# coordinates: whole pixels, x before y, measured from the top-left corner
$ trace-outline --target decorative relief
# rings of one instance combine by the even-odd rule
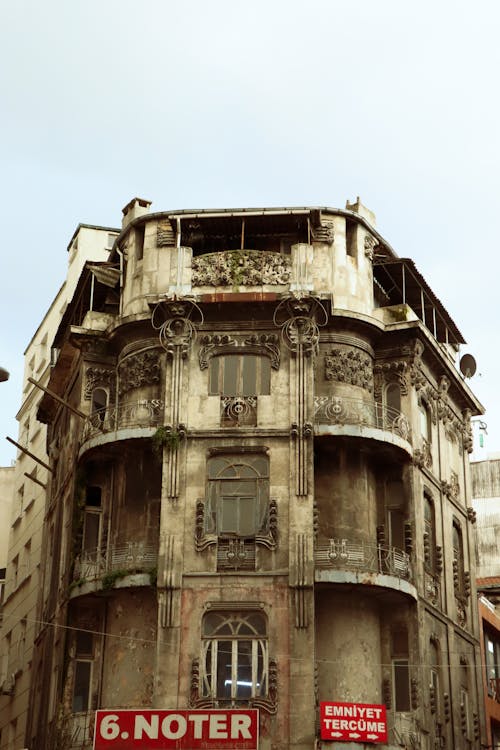
[[[408,362],[400,360],[386,362],[378,362],[373,365],[374,387],[374,396],[377,401],[382,401],[382,391],[385,384],[395,382],[399,384],[400,392],[404,396],[408,394]]]
[[[174,247],[176,243],[175,233],[169,220],[163,220],[158,223],[157,230],[157,247]]]
[[[194,257],[192,261],[192,286],[241,286],[286,285],[290,283],[291,269],[291,256],[267,251],[235,250],[207,254]]]
[[[373,378],[372,361],[370,357],[355,349],[333,348],[328,355],[325,356],[325,380],[333,380],[356,386],[361,387],[370,392],[373,392]]]
[[[160,356],[158,350],[150,350],[128,357],[118,366],[119,386],[119,395],[121,396],[134,388],[138,388],[144,386],[158,384],[160,381],[161,375]]]
[[[421,448],[414,450],[413,459],[413,463],[419,468],[425,468],[432,469],[432,456],[430,444],[427,440],[423,439]]]
[[[85,400],[91,400],[92,392],[96,387],[111,386],[114,382],[115,378],[115,374],[114,370],[96,366],[86,368],[85,379],[84,396]]]
[[[423,366],[422,357],[424,350],[423,344],[418,339],[413,342],[412,346],[403,347],[403,354],[408,355],[410,360],[409,373],[411,384],[418,390],[424,386],[427,381],[423,372]]]
[[[462,439],[464,450],[470,453],[473,451],[473,434],[471,420],[471,409],[465,409],[462,413],[463,418],[462,429]]]
[[[334,242],[335,234],[335,230],[334,223],[330,221],[326,221],[315,227],[311,226],[311,236],[313,241],[325,243],[330,245]]]
[[[374,251],[379,244],[377,240],[371,235],[367,234],[364,239],[364,246],[365,256],[371,261],[373,261]]]
[[[279,338],[277,334],[265,334],[253,334],[241,340],[241,337],[235,337],[225,334],[216,334],[204,335],[201,339],[201,344],[198,356],[201,370],[207,369],[210,358],[228,352],[232,352],[233,348],[237,348],[239,353],[249,353],[265,354],[270,357],[272,369],[278,370],[280,366],[280,355]]]
[[[460,490],[458,479],[458,475],[453,471],[451,471],[450,481],[442,480],[441,483],[441,488],[444,494],[450,499],[457,500],[459,496]]]
[[[160,343],[169,356],[179,355],[183,359],[188,357],[191,344],[196,336],[196,326],[203,323],[203,313],[197,304],[191,300],[185,299],[181,300],[171,299],[157,304],[152,313],[152,327],[159,331],[159,337]]]
[[[297,293],[282,301],[275,310],[273,321],[275,325],[281,328],[281,335],[283,341],[293,354],[308,357],[318,353],[319,335],[319,327],[326,325],[328,318],[328,314],[321,301],[309,295],[304,295]]]
[[[477,520],[477,515],[475,509],[472,507],[468,506],[466,509],[468,520],[473,524],[475,524]]]
[[[278,539],[278,515],[277,502],[275,498],[270,498],[267,515],[262,527],[254,538],[255,544],[266,547],[268,549],[272,550],[276,548]],[[221,541],[217,534],[207,534],[205,528],[205,502],[201,499],[196,503],[195,523],[195,551],[202,552],[212,545],[220,545]],[[226,539],[222,539],[222,543],[229,541]]]

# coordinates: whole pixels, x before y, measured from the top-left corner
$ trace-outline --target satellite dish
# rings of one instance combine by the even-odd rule
[[[465,378],[471,378],[475,374],[477,366],[475,359],[471,354],[465,354],[461,357],[459,365],[461,373],[463,374]]]

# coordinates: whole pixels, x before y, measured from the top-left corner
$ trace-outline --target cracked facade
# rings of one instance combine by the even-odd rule
[[[400,259],[375,229],[374,215],[359,202],[345,208],[259,209],[150,213],[148,202],[135,198],[124,208],[123,227],[106,262],[87,262],[52,342],[55,357],[46,386],[63,401],[43,393],[37,418],[47,426],[48,472],[38,604],[24,742],[30,750],[91,748],[96,708],[153,708],[204,709],[245,706],[258,709],[262,750],[309,749],[332,744],[319,737],[320,703],[331,701],[386,705],[389,748],[479,748],[483,727],[475,577],[473,513],[470,508],[469,452],[472,448],[470,418],[483,410],[455,366],[462,334],[410,260]],[[9,694],[4,688],[3,706],[15,701],[16,677]],[[7,727],[0,748],[11,750]]]

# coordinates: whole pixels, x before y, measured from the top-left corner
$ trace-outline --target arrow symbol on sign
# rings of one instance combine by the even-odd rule
[[[367,739],[378,739],[378,734],[367,734]]]
[[[361,735],[359,733],[353,732],[351,733],[349,733],[349,737],[352,738],[359,738]]]
[[[342,735],[342,733],[340,732],[331,732],[331,736],[334,737],[341,737]]]

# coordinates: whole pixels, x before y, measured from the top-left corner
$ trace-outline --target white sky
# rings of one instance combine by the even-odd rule
[[[496,391],[499,369],[498,299],[500,295],[498,249],[500,238],[495,219],[500,205],[499,46],[500,4],[497,0],[453,1],[347,0],[254,0],[245,4],[236,0],[44,0],[5,0],[0,15],[1,310],[0,364],[11,372],[10,382],[0,384],[0,465],[8,465],[16,452],[3,435],[18,436],[15,416],[21,400],[22,353],[65,276],[68,240],[79,222],[119,227],[122,207],[135,195],[153,200],[152,210],[212,207],[322,205],[341,207],[358,195],[377,215],[378,229],[400,256],[412,258],[461,330],[479,367],[470,385],[487,408],[488,450],[500,450],[500,413]]]

